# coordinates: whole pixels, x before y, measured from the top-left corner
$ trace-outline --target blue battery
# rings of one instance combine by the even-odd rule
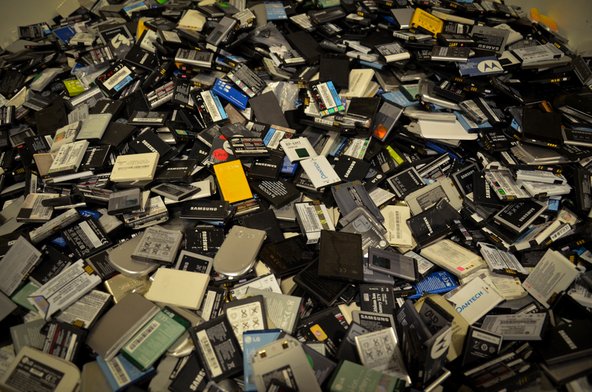
[[[427,275],[423,279],[413,286],[417,293],[407,298],[412,299],[417,299],[426,294],[440,294],[448,292],[458,287],[458,282],[455,276],[446,271],[437,271]]]
[[[244,361],[243,365],[244,373],[244,390],[248,392],[253,391],[257,391],[257,389],[253,379],[251,360],[260,348],[277,340],[282,331],[281,329],[272,329],[268,330],[251,330],[243,332],[243,355]]]
[[[248,101],[248,96],[244,94],[230,84],[217,78],[211,91],[218,96],[224,99],[237,107],[242,110],[246,110]]]

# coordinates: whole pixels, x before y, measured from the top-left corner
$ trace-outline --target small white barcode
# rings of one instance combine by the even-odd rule
[[[213,348],[205,331],[198,331],[197,336],[203,353],[206,361],[211,372],[213,377],[216,377],[222,374],[222,370],[217,359],[213,350]]]
[[[539,322],[539,320],[519,319],[521,320],[500,320],[499,323],[503,325],[518,324],[535,324]]]
[[[271,139],[267,145],[267,147],[271,148],[272,149],[276,149],[279,147],[279,143],[285,134],[285,132],[277,130],[274,130]]]
[[[402,229],[401,225],[402,225],[401,219],[401,215],[399,211],[395,211],[395,226],[396,232],[395,232],[397,240],[402,238]]]
[[[222,120],[222,116],[221,116],[212,96],[210,91],[205,91],[201,93],[202,97],[206,106],[207,110],[212,118],[213,121],[216,122]]]
[[[305,206],[304,211],[304,212],[306,216],[306,220],[305,229],[316,231],[322,229],[322,228],[319,224],[319,219],[314,207],[309,206]]]
[[[124,66],[113,75],[107,80],[103,83],[105,87],[109,90],[113,89],[116,86],[123,80],[128,76],[131,75],[131,71],[126,67]]]
[[[160,325],[159,321],[154,320],[148,324],[144,329],[132,342],[127,345],[126,350],[132,352],[152,334]]]
[[[128,375],[123,368],[122,364],[118,358],[114,358],[113,360],[105,362],[111,371],[112,374],[116,381],[119,386],[125,386],[131,381]]]
[[[322,83],[317,85],[317,90],[323,102],[323,103],[327,109],[333,108],[337,106],[334,100],[326,83]]]

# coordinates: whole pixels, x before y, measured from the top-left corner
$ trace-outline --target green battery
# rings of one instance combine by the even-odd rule
[[[346,360],[341,363],[335,372],[331,381],[329,389],[332,392],[353,392],[362,390],[376,392],[380,391],[399,392],[405,390],[405,381],[392,376],[363,366]]]
[[[166,307],[159,312],[136,333],[125,345],[121,350],[123,355],[132,363],[141,370],[145,370],[155,363],[158,359],[186,330],[190,325],[189,321],[183,318],[174,312],[170,308]]]
[[[340,4],[340,0],[315,0],[315,3],[317,7],[323,9],[339,6]]]

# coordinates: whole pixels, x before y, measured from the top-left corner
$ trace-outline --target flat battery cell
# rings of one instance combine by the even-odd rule
[[[264,346],[258,350],[253,359],[252,368],[257,390],[267,390],[272,384],[272,380],[277,379],[283,384],[293,389],[303,391],[320,392],[321,389],[317,381],[313,370],[310,365],[300,342],[293,338],[287,337]]]

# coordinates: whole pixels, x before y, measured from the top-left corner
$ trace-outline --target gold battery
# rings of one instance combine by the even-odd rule
[[[443,20],[419,8],[414,11],[410,23],[410,30],[413,32],[418,29],[426,31],[433,34],[435,36],[442,32],[444,24]]]
[[[113,297],[114,302],[117,303],[127,295],[131,293],[136,293],[142,295],[146,293],[150,286],[150,282],[147,278],[137,279],[131,278],[121,274],[119,274],[104,282],[105,288]]]

